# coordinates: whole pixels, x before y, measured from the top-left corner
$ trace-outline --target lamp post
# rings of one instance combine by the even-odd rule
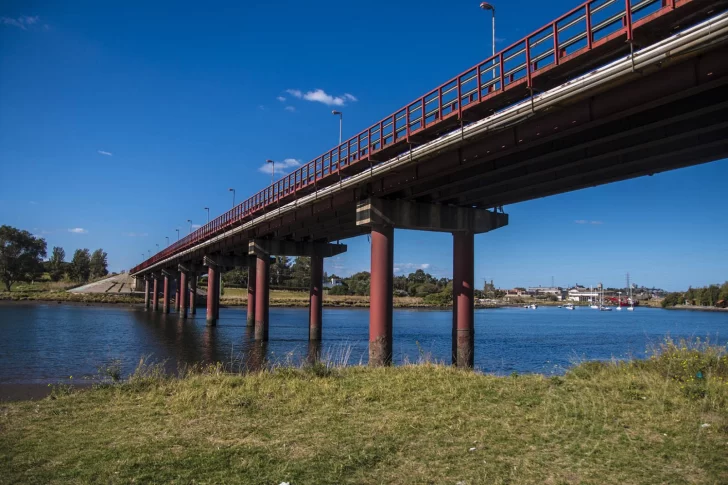
[[[187,221],[190,225],[189,234],[191,234],[192,228],[192,222],[189,218]]]
[[[141,253],[143,258],[145,258],[145,254],[143,253]]]
[[[159,252],[159,244],[158,243],[154,243],[156,244],[157,252]]]
[[[176,229],[177,235],[177,241],[179,241],[180,237],[179,230],[178,228]]]
[[[331,115],[338,115],[340,119],[339,126],[339,145],[341,145],[342,141],[342,132],[343,118],[343,114],[342,112],[337,110],[333,110]]]
[[[210,208],[206,207],[203,209],[207,211],[207,223],[209,223],[210,216],[209,213],[209,209]]]
[[[490,10],[492,14],[492,56],[495,57],[496,53],[496,45],[495,22],[495,8],[492,4],[485,2],[480,3],[480,8],[486,11]],[[493,79],[497,78],[496,77],[496,70],[492,68]],[[495,63],[495,59],[493,59],[493,63]],[[494,84],[492,88],[495,88]]]
[[[229,191],[233,193],[232,206],[234,209],[235,205],[235,193],[236,193],[234,188],[229,188]]]
[[[169,246],[169,237],[165,236],[167,246]]]
[[[266,164],[270,164],[272,165],[271,176],[271,185],[273,185],[275,180],[275,161],[273,160],[268,159],[267,161],[266,159]]]

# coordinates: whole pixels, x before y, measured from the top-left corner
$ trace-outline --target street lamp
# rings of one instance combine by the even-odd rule
[[[145,254],[143,253],[141,253],[143,258],[145,258]]]
[[[151,256],[151,250],[148,249],[147,253],[148,251],[148,256]]]
[[[206,207],[203,209],[207,211],[207,223],[209,223],[210,216],[209,213],[209,209],[210,208]]]
[[[496,45],[495,22],[495,7],[487,2],[482,2],[479,7],[485,11],[490,10],[492,14],[492,52],[493,60],[492,62],[495,66]],[[495,68],[491,69],[493,79],[497,78],[496,77],[496,72]],[[493,89],[495,89],[495,85],[492,85]]]
[[[266,159],[266,164],[270,164],[272,165],[271,178],[271,186],[274,182],[275,168],[275,161],[268,159],[267,161]]]
[[[229,188],[229,191],[233,193],[233,199],[232,206],[234,209],[235,205],[235,189],[233,188]]]
[[[343,114],[342,112],[337,110],[333,110],[331,115],[338,115],[340,119],[339,128],[339,145],[341,145],[342,141],[342,132],[343,118]]]
[[[187,221],[190,225],[189,233],[191,234],[192,228],[192,222],[189,218]]]
[[[180,237],[179,230],[178,228],[176,229],[177,235],[177,241],[179,241]]]
[[[169,246],[169,237],[165,236],[167,246]]]
[[[485,2],[480,3],[480,8],[484,10],[490,10],[492,14],[492,54],[494,57],[496,53],[495,38],[495,7],[489,3]]]
[[[158,243],[154,243],[156,244],[157,252],[159,252],[159,244]]]

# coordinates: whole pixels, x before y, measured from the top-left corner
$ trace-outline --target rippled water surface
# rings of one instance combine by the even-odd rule
[[[248,362],[259,359],[245,323],[246,308],[223,308],[217,327],[206,327],[204,309],[193,318],[181,321],[176,314],[164,315],[146,312],[142,309],[44,304],[0,304],[0,383],[43,383],[95,375],[99,366],[120,358],[124,373],[131,372],[141,357],[149,356],[175,370],[179,363],[218,362]],[[661,341],[668,334],[674,337],[708,337],[717,343],[725,344],[728,333],[728,313],[693,312],[638,308],[633,312],[603,312],[582,308],[573,311],[543,307],[536,310],[516,308],[475,311],[475,364],[480,370],[502,374],[517,372],[559,373],[577,360],[643,357],[648,346]],[[439,361],[450,362],[452,313],[445,311],[394,310],[394,344],[395,362],[416,361],[423,357]],[[321,353],[338,359],[347,354],[352,365],[367,362],[368,314],[367,309],[325,309]],[[268,360],[299,363],[308,353],[307,309],[271,308],[270,343],[264,351]]]

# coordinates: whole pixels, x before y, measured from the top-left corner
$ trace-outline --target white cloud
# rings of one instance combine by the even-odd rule
[[[594,225],[600,225],[604,223],[601,221],[591,221],[591,224]]]
[[[198,229],[203,226],[199,225],[201,224],[192,224],[191,227],[193,230]]]
[[[589,222],[585,220],[575,220],[574,222],[577,224],[586,224]]]
[[[275,173],[283,174],[288,173],[291,169],[299,167],[301,164],[300,160],[295,159],[291,158],[287,158],[280,162],[277,161],[274,165],[275,167]],[[267,163],[258,168],[260,172],[270,175],[273,169],[273,164]]]
[[[603,221],[593,220],[592,221],[586,220],[575,220],[574,222],[577,224],[586,224],[599,225],[603,224]]]
[[[13,26],[19,28],[26,31],[28,27],[37,23],[40,17],[36,16],[21,16],[17,18],[11,18],[2,16],[4,17],[0,17],[0,22],[4,25]]]
[[[295,112],[296,111],[295,107],[291,106],[286,106],[284,109],[287,111],[291,112]]]
[[[97,150],[97,153],[101,155],[108,156],[112,156],[114,155],[110,152],[102,150]]]
[[[85,234],[89,231],[83,228],[78,227],[76,228],[72,228],[68,229],[68,232],[76,234]]]
[[[395,263],[394,271],[395,273],[407,271],[415,271],[419,269],[426,270],[431,268],[431,263]]]
[[[287,99],[283,96],[278,96],[276,99],[281,102],[285,102],[286,100]]]
[[[355,96],[349,93],[339,96],[330,95],[321,89],[317,89],[303,93],[303,92],[297,89],[288,89],[286,92],[297,98],[313,102],[319,102],[329,106],[344,106],[347,101],[354,102],[358,100]]]

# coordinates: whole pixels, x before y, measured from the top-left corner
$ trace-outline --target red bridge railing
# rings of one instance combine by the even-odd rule
[[[503,96],[516,87],[532,89],[534,78],[556,66],[579,59],[582,55],[617,37],[625,36],[627,41],[631,41],[636,23],[646,23],[660,14],[698,0],[591,0],[586,2],[429,92],[277,181],[238,205],[130,270],[133,274],[254,218],[271,205],[277,206],[339,181],[346,176],[362,171],[377,161],[372,157],[380,152],[395,153],[391,149],[398,147],[400,153],[407,150],[411,141],[419,134],[447,127],[447,120],[462,119],[464,113],[482,103],[504,97],[505,106],[514,102]]]

